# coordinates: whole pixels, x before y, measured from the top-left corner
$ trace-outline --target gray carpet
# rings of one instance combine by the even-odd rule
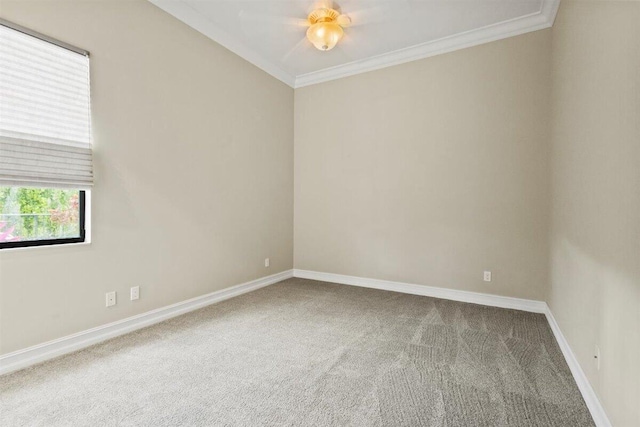
[[[382,291],[296,279],[291,279],[34,367],[0,378],[0,425],[5,426],[290,426],[593,426],[593,422],[543,315]]]

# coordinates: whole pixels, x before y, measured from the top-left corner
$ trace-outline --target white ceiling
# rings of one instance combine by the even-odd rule
[[[353,24],[345,30],[344,37],[333,50],[326,52],[318,51],[305,39],[306,28],[304,22],[308,13],[319,5],[318,0],[148,0],[156,5],[292,87],[300,87],[418,59],[549,27],[553,24],[560,0],[343,0],[333,3],[333,7],[350,16]]]

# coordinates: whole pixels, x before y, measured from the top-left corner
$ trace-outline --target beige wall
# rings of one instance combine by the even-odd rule
[[[551,30],[545,30],[377,71],[295,90],[295,268],[544,300],[548,282],[548,113],[551,81],[550,68]],[[482,281],[483,270],[493,271],[493,282]]]
[[[5,353],[291,268],[292,264],[293,170],[293,90],[145,1],[1,1],[1,17],[91,51],[92,105],[96,184],[93,193],[93,244],[84,246],[20,250],[0,253],[0,352]],[[105,308],[105,291],[118,291],[118,306]],[[141,286],[141,300],[129,302],[128,289],[135,285]],[[271,258],[271,268],[264,268],[265,257]]]
[[[292,267],[294,233],[296,268],[416,283],[548,301],[562,329],[615,425],[628,426],[640,423],[640,249],[640,2],[563,2],[554,28],[298,90],[294,91],[144,1],[2,1],[0,16],[91,51],[96,180],[93,196],[93,241],[91,245],[0,252],[0,353],[6,353]],[[105,309],[104,292],[118,290],[118,306]],[[127,301],[129,286],[141,285],[141,301]],[[596,370],[592,355],[596,344],[601,348],[601,371]],[[491,284],[481,281],[485,268],[495,273]],[[271,257],[271,269],[263,268],[263,258]],[[295,138],[295,188],[293,181]]]
[[[640,426],[640,2],[579,2],[563,1],[553,31],[552,163],[553,167],[552,192],[551,290],[548,302],[562,330],[615,426]],[[601,348],[601,368],[599,372],[593,357],[596,344]]]

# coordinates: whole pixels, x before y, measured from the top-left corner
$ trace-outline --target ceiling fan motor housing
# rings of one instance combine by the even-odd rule
[[[339,12],[333,9],[325,8],[321,8],[313,11],[309,14],[308,19],[311,25],[312,25],[318,22],[332,22],[337,21],[338,16],[340,16]]]

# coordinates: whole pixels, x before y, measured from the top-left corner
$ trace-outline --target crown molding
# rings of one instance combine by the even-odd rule
[[[180,0],[147,0],[151,3],[224,47],[272,76],[290,86],[294,88],[295,82],[295,77],[283,70],[266,59],[252,49],[248,47],[220,28],[186,3]]]
[[[560,2],[560,0],[542,0],[540,12],[531,14],[428,42],[401,49],[365,59],[296,76],[291,75],[220,28],[186,3],[179,0],[148,0],[153,4],[279,80],[294,88],[299,88],[421,59],[507,38],[551,27],[554,22]]]
[[[505,21],[436,40],[357,61],[297,76],[295,80],[294,88],[299,88],[375,70],[442,54],[543,29],[552,27],[559,7],[560,0],[543,0],[540,12]]]

